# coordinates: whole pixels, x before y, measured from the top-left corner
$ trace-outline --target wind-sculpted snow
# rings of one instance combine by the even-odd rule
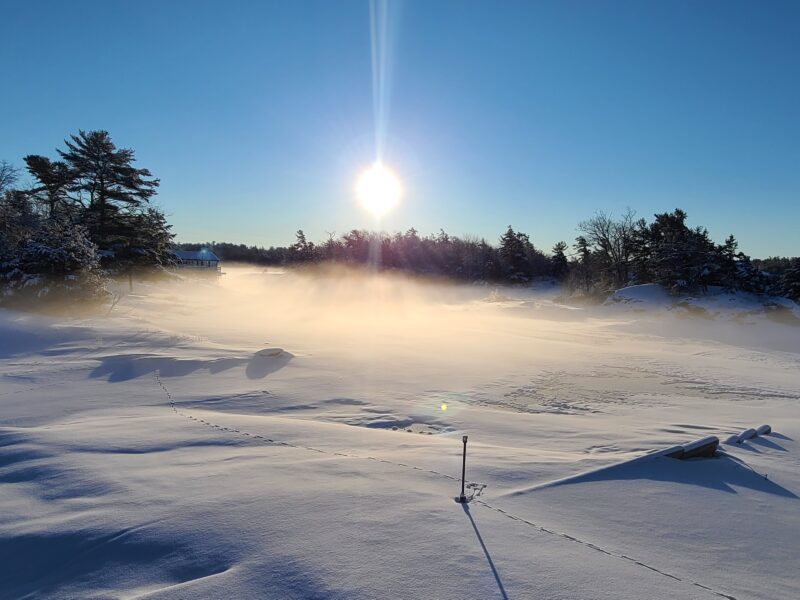
[[[795,598],[800,508],[800,339],[795,328],[755,311],[740,319],[670,308],[578,307],[560,304],[557,290],[453,285],[341,270],[314,273],[274,272],[226,265],[220,282],[184,280],[123,286],[111,313],[68,321],[0,311],[0,598],[614,598]],[[682,461],[644,454],[710,435],[726,441],[715,458]],[[469,435],[466,490],[471,504],[458,505],[463,434]],[[741,432],[769,422],[772,431],[738,441]]]

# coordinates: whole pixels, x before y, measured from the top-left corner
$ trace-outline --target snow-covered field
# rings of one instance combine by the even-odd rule
[[[744,303],[705,300],[704,314],[649,301],[653,291],[629,292],[637,298],[584,309],[558,305],[554,292],[443,285],[341,272],[306,275],[229,266],[221,280],[136,284],[107,315],[57,320],[0,310],[0,598],[364,598],[485,599],[800,598],[800,327]],[[722,444],[720,457],[683,461],[662,457],[625,463],[650,451],[712,435],[721,438],[768,422],[774,433],[737,444]],[[463,434],[468,434],[468,505],[458,504]]]

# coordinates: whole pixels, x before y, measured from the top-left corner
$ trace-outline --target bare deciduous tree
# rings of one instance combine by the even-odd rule
[[[12,164],[4,160],[0,162],[0,194],[11,188],[12,185],[17,181],[19,172]]]
[[[586,240],[599,256],[606,268],[613,287],[623,287],[629,284],[631,256],[633,249],[634,234],[636,227],[635,211],[628,208],[617,221],[610,213],[598,212],[591,219],[579,223],[579,230],[583,233]]]

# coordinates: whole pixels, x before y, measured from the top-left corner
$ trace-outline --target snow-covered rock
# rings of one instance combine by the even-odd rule
[[[674,306],[674,298],[661,286],[657,284],[642,284],[631,286],[617,290],[605,301],[606,305],[613,305],[617,304],[626,305],[638,310],[651,310],[663,308],[668,308]]]

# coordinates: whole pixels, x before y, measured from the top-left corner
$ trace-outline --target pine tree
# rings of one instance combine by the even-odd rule
[[[5,192],[0,198],[0,263],[10,261],[18,255],[20,249],[32,236],[40,225],[40,218],[33,208],[30,197],[21,191],[11,190]]]
[[[57,150],[73,174],[74,180],[71,189],[87,209],[85,218],[94,242],[104,249],[113,243],[113,222],[119,215],[122,209],[134,209],[147,202],[154,195],[160,182],[153,178],[149,170],[134,168],[134,152],[130,149],[117,149],[107,132],[102,130],[86,132],[81,130],[77,135],[70,135],[71,140],[65,140],[67,151]]]
[[[530,274],[530,266],[527,255],[530,242],[526,234],[515,232],[509,224],[506,233],[501,236],[500,240],[499,255],[504,266],[506,277],[513,282],[525,282],[529,280]]]
[[[302,228],[296,232],[296,242],[290,248],[294,260],[300,262],[307,262],[313,260],[315,252],[315,246],[313,242],[308,242]]]
[[[737,288],[749,292],[757,294],[761,294],[765,292],[767,287],[767,282],[763,273],[752,264],[750,257],[740,251],[736,256],[737,278]]]
[[[718,257],[718,250],[710,240],[707,230],[700,227],[691,230],[686,224],[687,214],[679,208],[671,213],[656,214],[653,224],[641,228],[637,235],[638,261],[642,262],[643,270],[651,275],[653,281],[662,285],[675,292],[699,289],[704,290],[718,278],[720,267]],[[646,254],[640,252],[642,248],[646,250]]]
[[[573,247],[577,255],[577,260],[575,266],[574,272],[571,278],[571,287],[580,289],[584,294],[589,294],[592,288],[593,283],[592,260],[592,253],[587,239],[583,236],[578,236]]]
[[[569,264],[565,252],[567,248],[567,244],[563,240],[554,245],[552,252],[551,263],[551,272],[552,276],[559,280],[563,280],[567,275],[569,271]]]
[[[578,236],[574,245],[574,248],[578,256],[579,262],[584,265],[588,265],[590,259],[591,253],[588,242],[584,236]]]
[[[776,292],[781,295],[800,303],[800,258],[795,258],[791,266],[782,273],[776,287]]]
[[[29,155],[24,157],[28,172],[34,177],[38,184],[32,191],[35,197],[40,198],[45,207],[48,217],[53,218],[59,214],[66,212],[69,202],[68,193],[75,181],[76,175],[64,161],[52,161],[46,157],[38,155]]]
[[[171,250],[174,236],[163,212],[155,207],[148,207],[147,209],[131,213],[123,213],[115,222],[114,250],[116,267],[129,269],[135,266],[164,266],[172,264],[174,260]]]
[[[738,270],[737,263],[738,243],[732,234],[727,237],[723,245],[718,247],[718,251],[720,263],[720,267],[719,280],[722,287],[729,291],[736,290],[738,283]]]

